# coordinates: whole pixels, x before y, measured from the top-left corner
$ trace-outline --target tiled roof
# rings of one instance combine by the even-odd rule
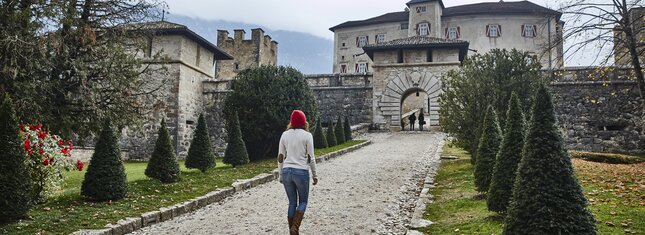
[[[503,2],[490,2],[464,5],[445,8],[443,10],[443,17],[448,16],[457,16],[464,15],[485,14],[532,14],[555,15],[557,20],[559,20],[562,13],[533,3],[529,1],[509,2]],[[335,31],[336,29],[361,26],[385,23],[398,22],[408,22],[409,18],[409,12],[405,11],[394,12],[364,20],[349,21],[330,28],[331,31]],[[411,3],[425,0],[412,0],[407,4]]]
[[[409,18],[409,12],[405,11],[395,12],[385,14],[365,20],[349,21],[330,28],[331,31],[334,31],[335,29],[352,27],[359,26],[369,25],[382,23],[399,22],[408,22]]]
[[[507,2],[499,2],[488,2],[457,6],[451,7],[444,9],[442,16],[453,16],[477,14],[502,14],[506,13],[517,14],[536,14],[555,15],[559,18],[563,13],[536,4],[529,1]]]
[[[466,41],[453,39],[448,39],[432,37],[424,36],[413,36],[408,38],[396,39],[391,41],[375,44],[371,44],[363,47],[363,49],[369,49],[392,48],[396,48],[409,46],[413,47],[422,46],[455,45],[466,45],[470,44]]]
[[[151,30],[158,34],[167,35],[183,35],[193,40],[205,48],[209,50],[215,54],[215,60],[229,60],[234,58],[227,53],[221,50],[216,46],[209,41],[199,35],[188,28],[187,26],[179,24],[166,21],[155,21],[151,22],[140,23],[128,25],[128,29],[135,30]]]

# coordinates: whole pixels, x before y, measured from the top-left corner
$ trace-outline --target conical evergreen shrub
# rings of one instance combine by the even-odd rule
[[[505,213],[508,207],[512,194],[512,190],[518,165],[521,159],[521,153],[524,143],[525,125],[525,121],[520,102],[516,94],[512,93],[509,107],[506,114],[505,130],[499,151],[497,155],[490,185],[487,197],[487,204],[488,210],[500,213]]]
[[[482,126],[484,127],[479,143],[477,154],[477,159],[475,163],[474,175],[475,177],[475,185],[478,192],[484,193],[488,191],[496,158],[499,148],[501,140],[501,131],[498,122],[496,113],[492,106],[489,106],[485,115],[484,121]]]
[[[332,147],[337,145],[337,141],[335,131],[335,127],[334,123],[330,121],[327,128],[326,133],[326,140],[327,138],[328,147]]]
[[[238,117],[237,112],[233,112],[233,113],[227,120],[226,127],[228,136],[228,140],[227,147],[225,151],[225,155],[223,161],[224,163],[232,165],[234,167],[245,164],[249,163],[249,158],[244,141],[243,140]]]
[[[344,128],[345,140],[346,141],[352,140],[352,133],[349,121],[347,116],[345,116],[344,124]]]
[[[187,159],[186,157],[185,166],[188,168],[193,168],[198,169],[203,172],[215,166],[216,164],[215,159],[215,155],[212,148],[205,119],[203,114],[200,114],[195,132],[189,149]]]
[[[514,185],[512,201],[506,219],[503,234],[513,235],[518,234],[596,234],[595,221],[592,214],[587,208],[587,202],[580,186],[574,174],[574,170],[557,124],[551,96],[543,84],[538,90],[531,110],[532,116],[527,131],[522,159],[519,165]]]
[[[336,123],[334,133],[335,131],[337,145],[338,144],[341,144],[345,142],[345,138],[344,129],[343,125],[341,121],[341,117],[339,116]]]
[[[125,197],[127,193],[127,182],[124,168],[120,153],[119,143],[109,120],[105,120],[104,124],[91,159],[81,187],[81,195],[97,201],[119,200]]]
[[[315,148],[320,149],[329,147],[328,146],[327,140],[323,132],[322,126],[320,120],[319,118],[317,122],[316,122],[314,134],[314,144]]]
[[[13,106],[11,98],[5,92],[0,108],[0,204],[0,222],[10,221],[26,217],[27,214],[31,208],[32,204],[30,200],[32,188],[32,183],[29,172],[25,164],[25,155],[21,147],[21,143],[19,135],[18,123]]]
[[[162,120],[158,133],[158,138],[156,142],[155,148],[152,154],[145,171],[146,176],[159,180],[164,183],[171,183],[179,180],[180,170],[172,143],[170,135],[166,126],[165,120]]]

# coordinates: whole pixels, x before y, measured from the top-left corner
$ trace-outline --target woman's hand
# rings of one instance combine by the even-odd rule
[[[318,180],[315,176],[313,179],[313,185],[317,185],[318,181]]]

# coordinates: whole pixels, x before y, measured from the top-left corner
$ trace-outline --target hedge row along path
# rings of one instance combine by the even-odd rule
[[[411,215],[410,210],[406,205],[416,203],[415,194],[409,192],[410,185],[422,185],[423,178],[419,179],[414,173],[427,168],[429,164],[438,164],[437,161],[427,161],[444,135],[439,133],[419,132],[409,133],[375,133],[364,135],[366,139],[372,140],[372,144],[338,158],[318,165],[319,184],[311,188],[309,203],[301,229],[304,234],[365,234],[393,232],[397,234],[403,233]],[[282,185],[278,181],[274,181],[235,195],[219,203],[211,205],[189,214],[136,231],[134,234],[288,234],[286,213],[288,202]]]

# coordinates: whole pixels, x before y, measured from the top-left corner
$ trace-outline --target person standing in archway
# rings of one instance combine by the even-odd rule
[[[423,127],[425,123],[423,111],[423,109],[421,109],[418,119],[418,122],[420,127],[420,131],[423,131]]]
[[[308,202],[310,171],[313,179],[313,185],[316,185],[318,181],[316,171],[316,166],[314,152],[313,136],[308,130],[308,125],[305,114],[299,110],[293,110],[287,130],[283,133],[280,139],[278,156],[279,180],[284,186],[289,202],[287,216],[291,235],[299,234],[299,230]]]
[[[410,124],[410,130],[414,130],[415,120],[416,122],[416,117],[414,113],[413,113],[408,117]]]

